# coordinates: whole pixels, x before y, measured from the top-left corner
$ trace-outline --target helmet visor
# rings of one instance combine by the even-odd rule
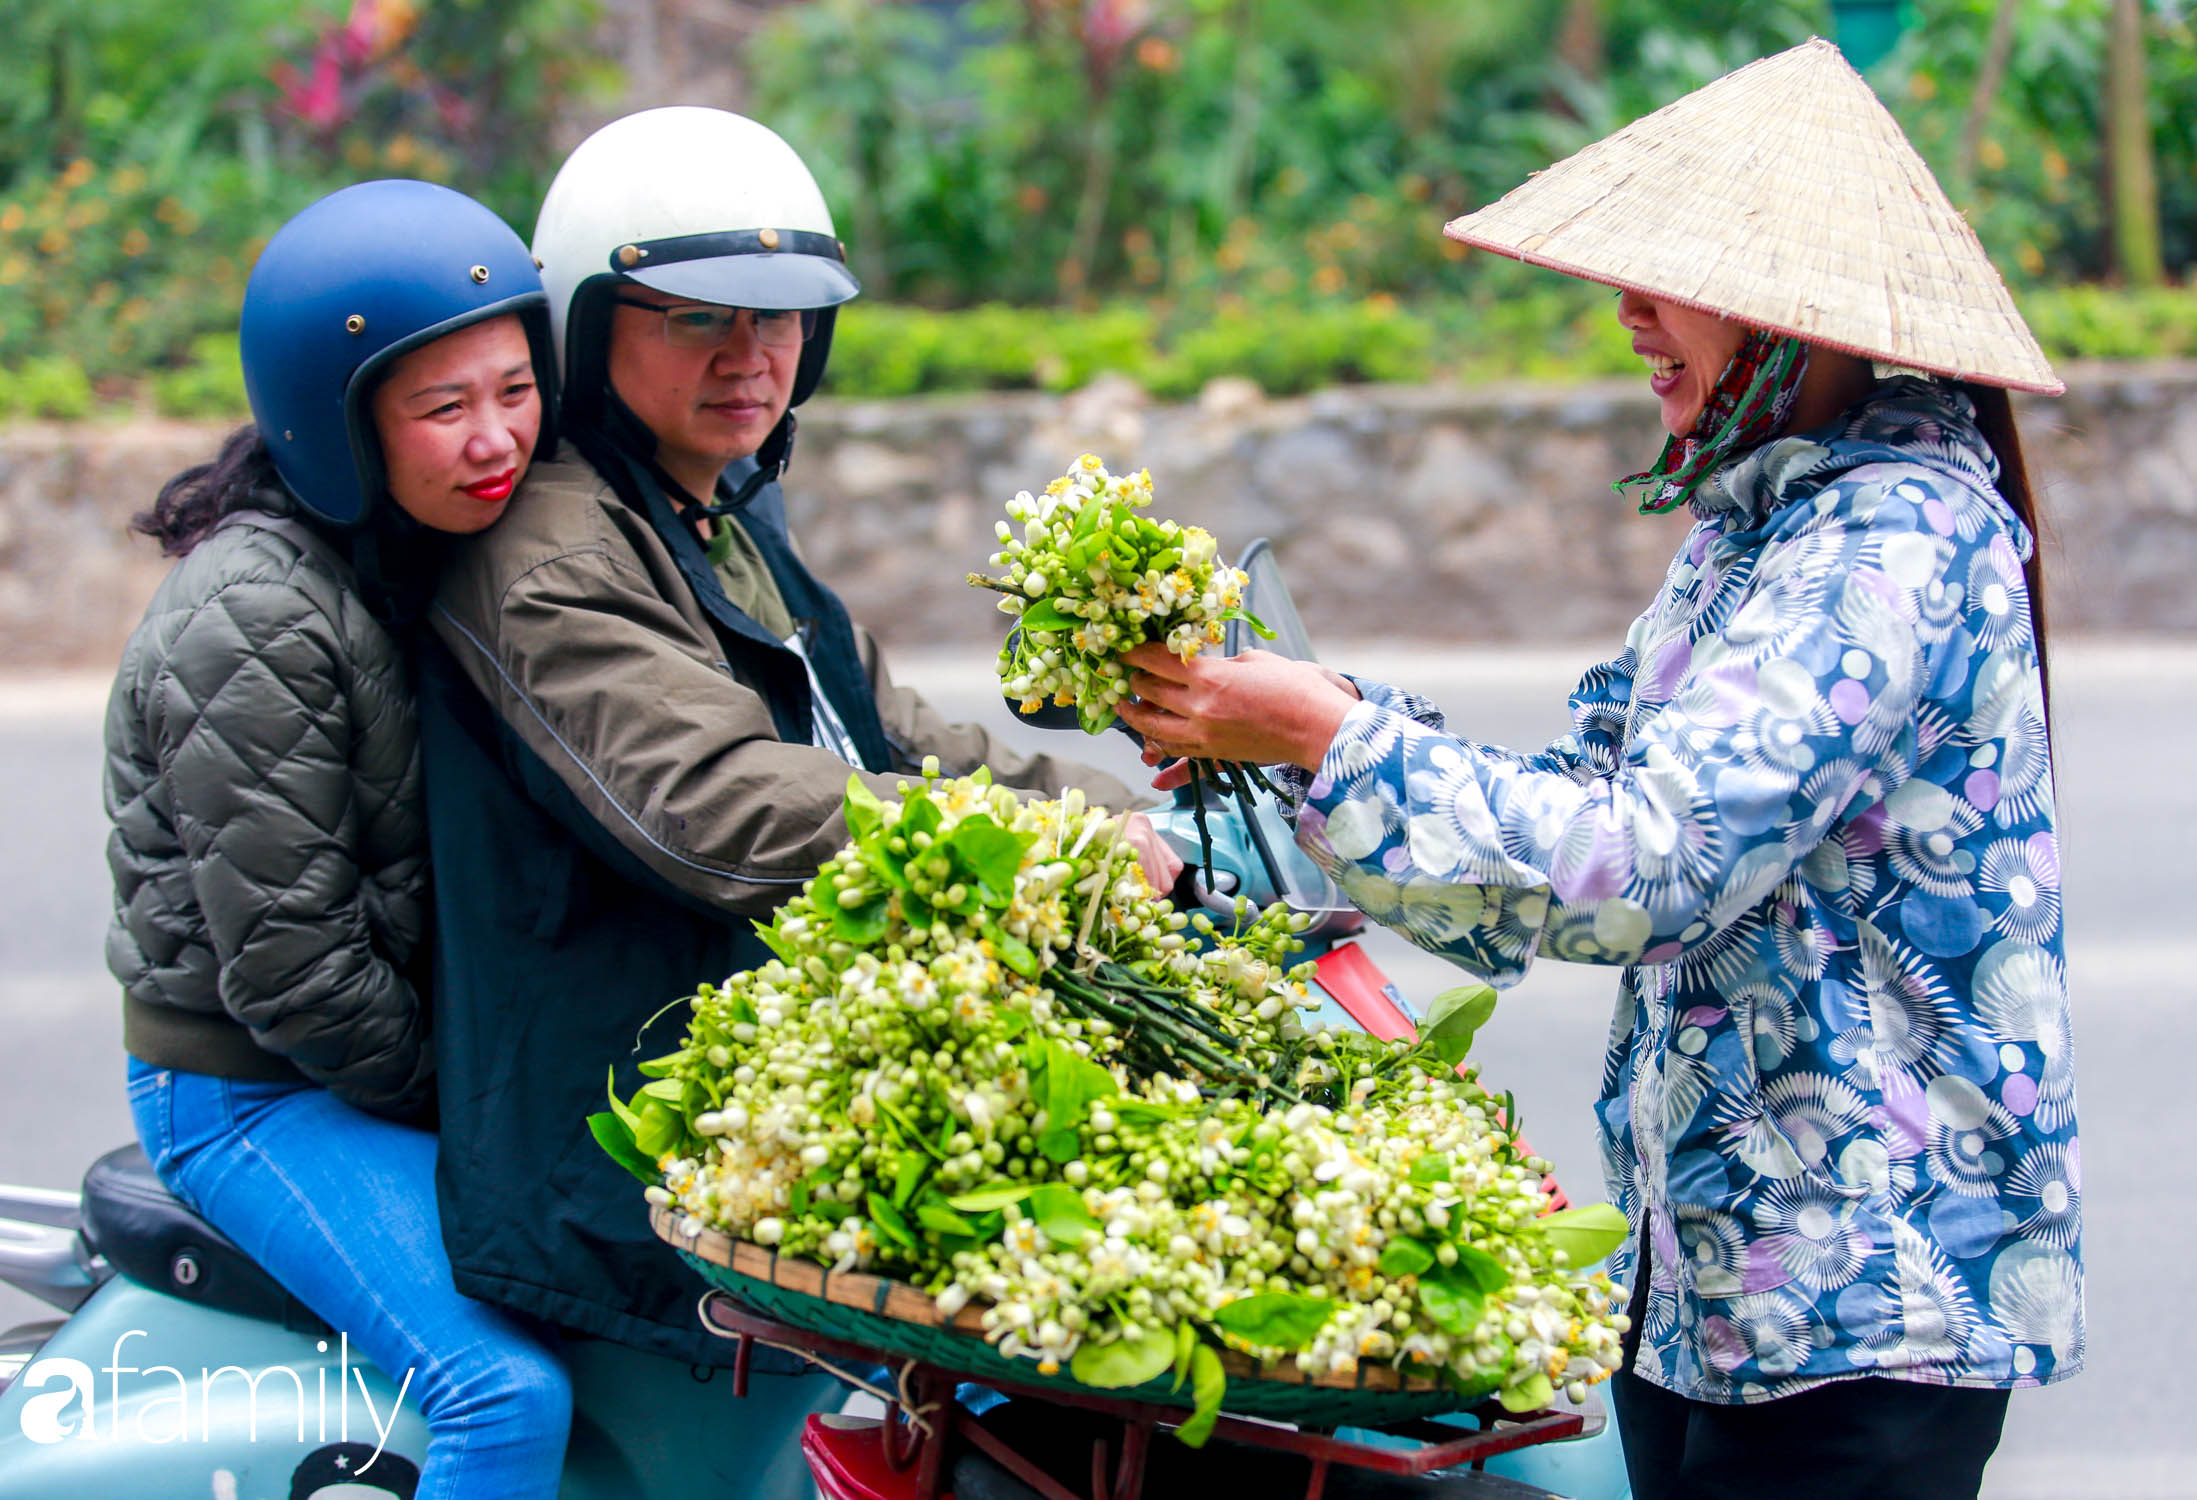
[[[720,305],[771,310],[812,310],[844,303],[859,294],[859,283],[842,264],[797,254],[734,256],[642,268],[624,273],[633,281],[671,295]]]

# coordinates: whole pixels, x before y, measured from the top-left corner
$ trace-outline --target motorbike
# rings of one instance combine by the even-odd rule
[[[209,1223],[172,1196],[134,1143],[93,1161],[76,1193],[0,1185],[0,1278],[59,1314],[0,1333],[0,1500],[49,1500],[69,1494],[136,1500],[411,1500],[427,1441],[427,1425],[408,1398],[410,1373],[377,1370]],[[875,1478],[876,1421],[833,1375],[751,1371],[736,1399],[733,1372],[686,1365],[599,1339],[570,1337],[565,1346],[575,1409],[559,1500],[611,1500],[716,1494],[774,1500],[858,1494],[892,1500],[892,1478]],[[1189,788],[1150,816],[1187,864],[1175,898],[1223,914],[1280,901],[1312,916],[1305,956],[1317,964],[1315,1024],[1353,1026],[1387,1038],[1411,1034],[1419,1014],[1356,940],[1365,920],[1296,845],[1274,801],[1246,793],[1227,806],[1198,809]],[[1579,1500],[1630,1500],[1615,1432],[1596,1411],[1579,1437],[1490,1458],[1468,1481],[1419,1480],[1378,1494],[1564,1495]],[[1247,607],[1276,633],[1261,645],[1309,661],[1314,654],[1270,548],[1261,540],[1244,553]],[[1041,1492],[980,1463],[956,1491],[997,1500],[1032,1500]],[[1252,643],[1232,624],[1229,652]]]

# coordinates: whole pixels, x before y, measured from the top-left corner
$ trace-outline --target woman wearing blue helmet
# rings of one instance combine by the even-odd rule
[[[130,1101],[139,1137],[162,1180],[384,1370],[425,1417],[431,1435],[418,1496],[550,1497],[556,1493],[571,1405],[562,1363],[533,1328],[455,1291],[436,1211],[434,1136],[418,1126],[432,1096],[426,986],[427,871],[415,716],[401,638],[431,594],[443,541],[496,522],[545,434],[553,367],[540,277],[524,245],[497,217],[461,194],[423,182],[379,181],[341,190],[300,213],[271,240],[250,277],[240,326],[252,418],[212,463],[180,473],[136,524],[179,558],[128,644],[108,709],[106,791],[116,903],[107,959],[123,986]]]

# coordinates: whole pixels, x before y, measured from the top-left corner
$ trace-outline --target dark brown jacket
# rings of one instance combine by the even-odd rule
[[[502,522],[461,549],[444,576],[433,625],[476,689],[617,842],[673,885],[727,911],[760,916],[782,902],[846,841],[841,805],[849,767],[825,749],[786,741],[752,653],[730,653],[657,531],[585,463],[576,460],[536,465]],[[877,714],[895,758],[894,773],[867,777],[881,795],[933,753],[950,776],[988,764],[1002,785],[1049,795],[1079,785],[1094,801],[1121,808],[1136,801],[1121,782],[1071,760],[1011,752],[978,726],[950,724],[911,689],[895,685],[873,638],[857,626],[855,635]]]
[[[747,612],[756,601],[727,598],[695,535],[636,465],[607,453],[621,471],[617,490],[584,463],[537,464],[499,526],[463,547],[446,574],[419,670],[422,744],[436,882],[441,1219],[457,1286],[468,1295],[697,1364],[729,1363],[734,1346],[701,1331],[694,1274],[650,1230],[642,1191],[591,1136],[586,1117],[604,1108],[605,1071],[622,1097],[643,1083],[637,1063],[678,1047],[688,1018],[679,997],[769,957],[752,927],[845,842],[841,807],[850,765],[812,743],[811,682],[800,662]],[[797,559],[772,486],[746,511],[747,528],[815,660],[817,675],[881,793],[933,753],[951,773],[989,763],[1002,783],[1049,794],[1079,784],[1099,801],[1126,806],[1125,787],[1066,760],[1012,754],[979,729],[948,724],[913,692],[893,684],[873,641]]]

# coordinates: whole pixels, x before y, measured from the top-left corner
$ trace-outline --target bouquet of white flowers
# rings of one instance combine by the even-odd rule
[[[1082,728],[1098,734],[1114,720],[1114,706],[1128,694],[1120,655],[1147,641],[1159,641],[1184,660],[1223,640],[1226,620],[1243,619],[1265,633],[1241,608],[1246,575],[1217,561],[1216,539],[1202,528],[1139,516],[1154,500],[1150,473],[1112,476],[1096,455],[1084,454],[1040,495],[1016,494],[995,530],[1004,547],[990,559],[1006,576],[968,575],[969,583],[1001,593],[1000,610],[1018,617],[1020,626],[1000,652],[999,669],[1004,692],[1031,713],[1047,701],[1078,708]]]

